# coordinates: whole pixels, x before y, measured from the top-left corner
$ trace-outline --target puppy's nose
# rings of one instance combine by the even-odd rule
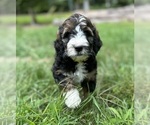
[[[77,46],[79,47],[74,47],[77,52],[81,52],[83,49],[83,47],[81,46]]]

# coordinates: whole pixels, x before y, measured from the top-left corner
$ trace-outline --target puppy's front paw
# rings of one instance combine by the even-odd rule
[[[65,93],[65,104],[68,105],[66,106],[70,108],[74,108],[78,107],[81,102],[81,97],[80,99],[79,93],[77,89],[73,89],[69,90],[69,91]]]

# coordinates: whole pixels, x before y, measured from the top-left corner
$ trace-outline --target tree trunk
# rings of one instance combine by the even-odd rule
[[[109,0],[105,0],[105,4],[106,8],[109,8],[111,5],[111,1]]]
[[[31,8],[28,9],[29,14],[31,17],[31,24],[33,25],[37,24],[36,15],[33,9]]]
[[[118,3],[118,0],[112,0],[112,4],[115,5]]]
[[[90,8],[89,5],[89,0],[84,0],[83,3],[83,9],[86,13],[87,10],[88,12]]]
[[[73,4],[73,0],[68,0],[68,2],[69,10],[71,11],[75,10],[74,9],[73,5],[74,6]]]
[[[79,3],[76,2],[75,5],[75,10],[77,10],[81,7],[79,7]]]

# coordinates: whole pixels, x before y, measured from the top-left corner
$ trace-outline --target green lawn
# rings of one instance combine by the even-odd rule
[[[86,100],[82,102],[81,106],[77,109],[71,110],[64,106],[63,98],[61,98],[61,94],[58,90],[57,86],[54,82],[51,71],[52,64],[54,60],[54,53],[53,42],[56,38],[57,26],[31,27],[17,27],[17,57],[21,60],[17,62],[17,109],[16,117],[18,125],[22,125],[26,123],[30,125],[132,125],[134,117],[133,114],[134,109],[133,106],[133,54],[134,39],[133,36],[134,35],[133,22],[122,22],[120,23],[108,23],[100,24],[96,25],[100,35],[103,42],[103,46],[101,50],[97,55],[98,65],[97,87],[95,93],[89,96]]]
[[[63,19],[67,18],[71,13],[67,12],[65,13],[57,13],[51,14],[53,13],[43,14],[38,14],[36,15],[37,23],[40,24],[48,24],[52,23],[54,19],[61,19],[59,18]],[[18,25],[26,25],[31,24],[31,16],[27,15],[17,15],[16,22]]]

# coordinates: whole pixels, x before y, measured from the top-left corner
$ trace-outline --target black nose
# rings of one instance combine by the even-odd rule
[[[75,47],[75,49],[77,52],[81,52],[83,49],[83,47],[81,46],[77,46],[79,47]]]

